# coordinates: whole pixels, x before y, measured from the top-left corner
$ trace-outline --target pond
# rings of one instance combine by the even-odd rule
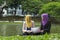
[[[14,24],[16,23],[0,23],[0,36],[13,36],[18,35],[22,35],[22,23]],[[52,24],[51,29],[51,33],[60,33],[60,25],[54,24]],[[39,23],[34,25],[36,25],[36,26],[40,27]]]
[[[0,35],[3,36],[10,36],[17,35],[21,35],[22,33],[22,27],[21,26],[23,25],[0,25]]]

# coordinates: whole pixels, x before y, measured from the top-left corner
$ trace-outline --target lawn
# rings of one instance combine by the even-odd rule
[[[46,34],[44,35],[38,35],[32,36],[34,35],[24,36],[18,36],[20,35],[14,36],[0,36],[0,40],[60,40],[60,34],[48,34],[50,35]]]

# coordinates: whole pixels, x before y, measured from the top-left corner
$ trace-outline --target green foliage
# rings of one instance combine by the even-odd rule
[[[47,4],[45,4],[43,5],[39,12],[40,14],[43,13],[47,13],[52,15],[53,16],[60,16],[60,3],[58,2],[51,2]]]
[[[60,0],[18,0],[18,4],[21,4],[23,9],[27,11],[34,12],[38,13],[39,12],[40,14],[46,12],[54,16],[59,16],[60,14],[59,14],[60,13],[60,3],[59,2],[60,2]],[[14,0],[6,0],[7,4],[9,6],[9,5],[14,4]],[[4,0],[0,0],[0,5],[3,3]],[[43,6],[42,5],[43,5]],[[40,10],[39,10],[40,9]],[[40,11],[40,12],[39,11]]]
[[[60,39],[60,35],[58,34],[48,34],[50,35],[46,34],[45,35],[33,36],[7,36],[9,37],[0,36],[0,40],[59,40]]]
[[[3,2],[3,0],[0,0],[0,6]]]
[[[43,3],[39,0],[25,0],[27,1],[22,1],[21,3],[23,7],[23,9],[28,10],[31,12],[35,12],[36,10],[40,10],[39,9],[42,4]]]

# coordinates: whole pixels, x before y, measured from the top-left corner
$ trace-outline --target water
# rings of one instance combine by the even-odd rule
[[[22,33],[22,27],[21,26],[23,25],[0,25],[0,36],[10,36],[21,35]]]
[[[2,25],[2,30],[4,37],[6,34],[6,30],[5,32],[6,28],[6,25]]]
[[[5,24],[0,24],[0,36],[11,36],[22,35],[22,24],[13,24],[9,23],[11,24],[7,24],[3,23]],[[55,24],[51,26],[51,33],[60,33],[60,25],[57,25]],[[41,26],[39,25],[35,25],[39,27]]]

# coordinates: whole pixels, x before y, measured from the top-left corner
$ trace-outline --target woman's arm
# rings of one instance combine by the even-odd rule
[[[35,24],[33,20],[32,23],[32,27],[35,27]]]
[[[41,21],[41,25],[40,29],[43,30],[44,30],[44,26],[43,26]]]
[[[23,22],[23,26],[22,29],[23,33],[27,31],[25,28],[26,26],[25,22]]]

